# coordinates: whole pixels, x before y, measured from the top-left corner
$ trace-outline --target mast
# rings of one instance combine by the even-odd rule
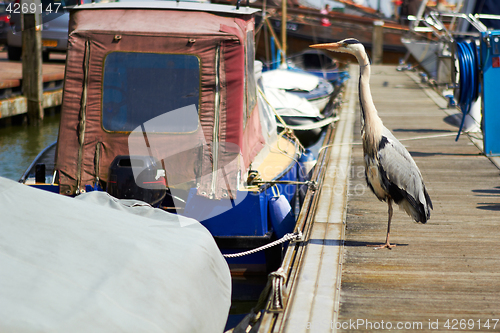
[[[286,63],[287,40],[287,34],[286,30],[287,24],[287,0],[282,0],[282,14],[281,27],[281,31],[282,51],[282,64],[285,65]]]

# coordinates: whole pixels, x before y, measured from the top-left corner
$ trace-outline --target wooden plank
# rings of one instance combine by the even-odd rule
[[[4,118],[21,114],[27,113],[27,98],[23,96],[19,96],[0,100],[0,118]],[[42,96],[42,104],[43,108],[48,108],[57,106],[61,105],[62,101],[62,89],[52,91],[44,92]]]
[[[18,61],[8,61],[6,52],[0,52],[0,89],[16,87],[21,86],[22,76],[22,63]],[[57,60],[42,64],[43,80],[44,83],[52,81],[60,81],[64,79],[64,75],[65,65],[61,56],[59,56]]]

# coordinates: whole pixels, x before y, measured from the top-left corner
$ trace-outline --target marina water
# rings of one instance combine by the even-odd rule
[[[25,125],[14,125],[0,127],[0,176],[17,181],[39,153],[47,146],[51,143],[57,140],[59,127],[60,113],[52,115],[46,115],[43,122],[40,126],[33,127]]]

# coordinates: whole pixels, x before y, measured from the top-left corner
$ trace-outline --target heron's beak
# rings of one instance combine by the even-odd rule
[[[334,50],[340,47],[341,46],[340,43],[326,43],[322,44],[318,44],[310,45],[311,48],[320,49],[325,49]]]

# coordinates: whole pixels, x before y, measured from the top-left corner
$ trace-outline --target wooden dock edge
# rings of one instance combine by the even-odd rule
[[[27,113],[27,98],[24,96],[18,96],[16,97],[12,97],[0,100],[0,119]],[[56,89],[58,90],[48,91],[43,93],[42,106],[44,109],[61,105],[62,101],[62,89]]]
[[[316,205],[311,205],[311,223],[304,225],[304,241],[294,248],[290,246],[285,257],[283,268],[287,265],[293,265],[288,270],[286,285],[289,292],[289,297],[282,312],[265,311],[258,332],[319,332],[326,331],[331,332],[338,315],[343,253],[343,243],[346,217],[347,195],[350,170],[351,149],[356,106],[358,102],[357,81],[359,74],[359,66],[351,66],[349,73],[351,78],[347,83],[345,102],[340,111],[340,120],[335,131],[334,141],[328,148],[326,168],[321,181]],[[267,309],[271,308],[269,303]]]

